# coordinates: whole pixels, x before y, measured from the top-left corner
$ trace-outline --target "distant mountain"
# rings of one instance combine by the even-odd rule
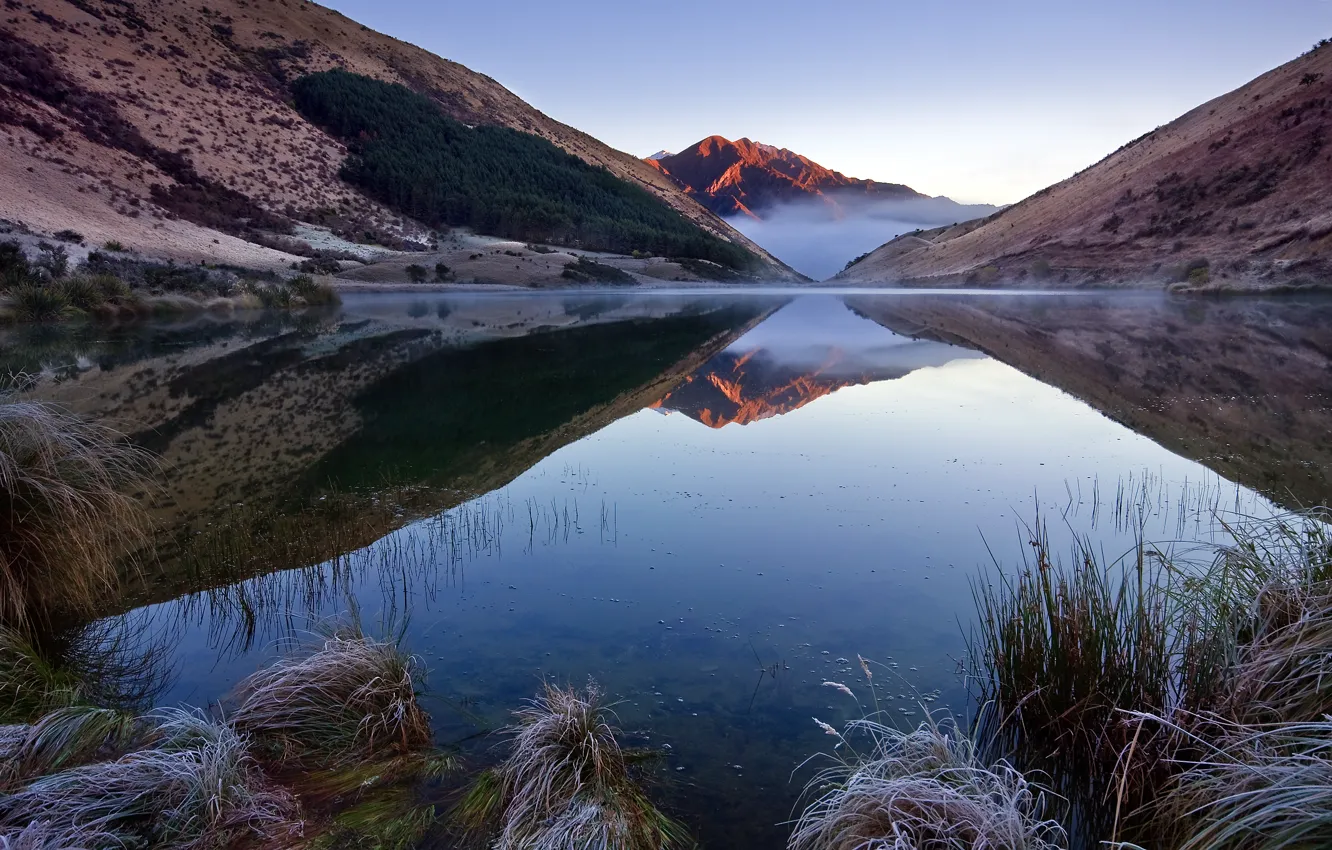
[[[1187,289],[1261,289],[1279,285],[1332,284],[1332,42],[1324,41],[1313,50],[1131,142],[1088,169],[982,220],[898,236],[836,276],[838,280],[861,282],[1039,286],[1112,285],[1176,286]]]
[[[665,150],[661,150],[645,158],[647,161],[657,161],[674,155]]]
[[[576,198],[603,198],[608,189],[637,212],[615,216],[623,232],[651,219],[675,229],[678,245],[648,250],[673,256],[703,257],[697,248],[715,238],[757,255],[754,272],[787,279],[795,276],[647,163],[542,114],[489,77],[382,34],[314,2],[211,0],[204,6],[184,0],[10,0],[0,41],[0,216],[47,233],[75,229],[94,245],[110,241],[157,256],[284,267],[312,249],[293,228],[293,220],[323,225],[344,238],[412,249],[430,241],[433,228],[465,224],[487,234],[486,219],[517,222],[532,234],[493,234],[538,241],[575,231],[567,241],[591,244],[591,238],[576,232],[588,207]],[[406,124],[399,91],[337,99],[338,109],[393,115],[393,134],[342,134],[352,117],[323,110],[317,122],[296,109],[297,81],[334,68],[410,89],[424,117]],[[452,197],[423,209],[408,209],[400,187],[375,186],[365,175],[371,171],[417,185],[424,168],[448,174],[452,156],[479,162],[489,157],[507,165],[508,202],[482,180],[467,197],[454,187],[421,186]],[[460,221],[474,196],[508,206]],[[441,142],[419,157],[403,145],[433,133]],[[585,231],[625,242],[616,228],[594,221]]]
[[[669,178],[687,194],[720,216],[746,215],[761,219],[765,211],[780,205],[809,200],[822,201],[834,213],[840,204],[863,201],[924,199],[928,197],[904,185],[851,178],[825,167],[789,150],[754,142],[746,138],[733,142],[720,136],[711,136],[677,154],[651,157],[646,161]]]

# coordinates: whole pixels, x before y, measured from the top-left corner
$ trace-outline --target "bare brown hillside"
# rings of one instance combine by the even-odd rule
[[[431,97],[451,116],[468,124],[496,124],[538,135],[585,160],[648,189],[704,229],[750,249],[769,263],[776,277],[791,274],[782,265],[687,196],[657,170],[537,111],[492,79],[367,28],[329,9],[301,0],[214,0],[198,4],[177,0],[7,0],[0,21],[0,207],[0,215],[46,233],[71,227],[97,243],[113,238],[131,248],[190,260],[208,258],[255,264],[286,262],[295,244],[280,235],[291,218],[323,225],[341,234],[409,248],[427,241],[424,229],[367,198],[337,178],[346,151],[342,144],[308,123],[288,105],[287,82],[305,73],[337,67],[403,84]],[[278,251],[254,245],[254,230],[280,234],[263,240]]]
[[[982,221],[904,236],[887,243],[837,276],[837,280],[880,283],[919,282],[992,285],[1123,285],[1253,289],[1332,282],[1332,128],[1332,45],[1326,44],[1132,142],[1090,168]]]

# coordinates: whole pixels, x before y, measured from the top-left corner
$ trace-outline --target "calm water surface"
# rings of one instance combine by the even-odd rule
[[[970,710],[959,673],[973,616],[972,584],[1021,563],[1028,524],[1044,515],[1058,540],[1088,533],[1112,558],[1132,548],[1137,532],[1181,546],[1213,538],[1199,510],[1260,512],[1327,498],[1327,304],[1180,303],[1154,298],[887,297],[815,294],[743,297],[600,295],[354,297],[334,313],[8,337],[3,356],[40,374],[33,392],[118,421],[168,460],[168,485],[153,506],[168,542],[161,569],[106,612],[155,640],[167,685],[158,702],[209,705],[320,618],[355,612],[369,628],[398,629],[428,669],[426,701],[441,741],[458,743],[477,764],[491,757],[489,732],[546,680],[601,683],[633,737],[668,749],[657,794],[712,848],[782,847],[809,755],[828,748],[812,717],[837,725],[870,709],[857,655],[876,661],[887,711],[910,724],[927,709]],[[272,528],[326,528],[348,536],[315,556]],[[1116,499],[1146,492],[1147,512],[1126,521]],[[217,546],[232,527],[254,548]],[[822,683],[849,684],[865,706]],[[331,499],[345,512],[327,520]]]

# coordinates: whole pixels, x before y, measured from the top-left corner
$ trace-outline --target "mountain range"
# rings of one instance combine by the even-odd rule
[[[320,123],[296,107],[294,84],[335,67],[357,77],[398,85],[423,101],[460,135],[477,127],[478,139],[494,142],[493,127],[522,134],[517,144],[547,160],[546,171],[592,196],[609,187],[659,224],[666,218],[649,207],[663,204],[671,217],[682,216],[694,242],[733,246],[749,257],[750,272],[788,279],[795,275],[648,164],[542,114],[489,77],[377,32],[327,8],[309,2],[220,0],[201,7],[178,0],[8,0],[0,33],[0,146],[0,216],[37,232],[76,231],[95,244],[110,241],[157,256],[282,268],[319,246],[292,226],[312,223],[345,240],[407,250],[427,249],[440,225],[453,225],[457,204],[430,221],[406,213],[390,192],[347,178],[355,157],[368,155],[360,139],[338,135],[340,116],[320,115]],[[541,206],[568,196],[553,180],[519,205],[537,213],[522,225],[528,230],[579,247],[578,222]],[[553,159],[535,140],[580,161],[579,169]],[[638,212],[615,220],[637,221]]]
[[[1065,286],[1088,285],[1134,285],[1198,290],[1296,288],[1324,283],[1332,277],[1332,80],[1332,41],[1324,41],[1306,54],[1130,142],[1090,168],[983,219],[902,235],[875,250],[837,276],[838,282]]]
[[[820,201],[832,212],[849,203],[883,200],[914,200],[928,197],[904,185],[851,178],[786,149],[752,141],[747,138],[731,141],[720,136],[711,136],[673,155],[662,151],[644,160],[690,196],[722,217],[741,215],[762,219],[764,213],[779,205],[812,200]]]

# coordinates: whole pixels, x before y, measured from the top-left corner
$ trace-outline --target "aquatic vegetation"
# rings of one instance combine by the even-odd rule
[[[390,642],[373,640],[345,627],[328,636],[315,651],[284,658],[246,678],[237,688],[237,704],[230,721],[239,730],[250,735],[269,752],[272,759],[288,765],[343,767],[372,759],[411,754],[429,746],[431,738],[429,719],[417,702],[417,662]]]
[[[979,738],[1023,769],[1049,773],[1057,789],[1077,811],[1076,819],[1094,833],[1109,827],[1117,807],[1104,805],[1108,794],[1129,794],[1128,811],[1148,797],[1161,774],[1152,761],[1160,755],[1159,729],[1129,722],[1120,709],[1169,714],[1213,691],[1222,666],[1214,652],[1204,652],[1198,621],[1181,610],[1175,571],[1153,549],[1141,544],[1127,557],[1105,565],[1088,539],[1078,540],[1070,563],[1054,557],[1044,528],[1038,523],[1030,538],[1033,556],[1014,578],[1002,577],[974,587],[980,622],[969,652],[980,705]],[[1114,783],[1116,771],[1129,772],[1119,761],[1131,747],[1133,783]]]
[[[582,692],[547,683],[544,694],[514,714],[517,722],[506,731],[511,737],[511,752],[501,765],[480,775],[453,813],[458,823],[474,835],[493,836],[492,847],[507,850],[563,850],[567,848],[614,848],[618,850],[654,850],[694,846],[685,828],[659,811],[648,799],[630,771],[634,756],[622,748],[608,708],[603,705],[601,692],[593,682]]]
[[[271,837],[293,831],[291,799],[268,786],[247,750],[247,741],[226,724],[210,722],[198,715],[181,710],[159,712],[153,747],[131,751],[113,760],[77,766],[39,777],[0,800],[0,828],[23,828],[41,822],[74,847],[81,843],[122,846],[139,843],[152,847],[216,847],[243,836]]]
[[[974,742],[950,720],[925,722],[912,731],[902,731],[867,719],[848,723],[845,735],[822,723],[824,729],[850,748],[852,739],[867,738],[870,746],[864,754],[838,760],[838,764],[817,774],[805,788],[813,798],[798,818],[787,846],[793,850],[859,850],[863,848],[893,848],[897,850],[970,850],[974,848],[1003,848],[1007,850],[1054,850],[1068,846],[1064,831],[1055,821],[1044,818],[1045,794],[1015,769],[1001,761],[989,766],[980,759]]]
[[[1071,567],[1051,560],[1044,533],[1033,534],[1034,560],[1014,580],[977,588],[981,635],[973,641],[973,664],[983,706],[977,732],[1022,768],[1046,771],[1072,807],[1071,818],[1085,839],[1173,835],[1181,825],[1213,824],[1198,834],[1215,837],[1216,845],[1191,833],[1180,839],[1186,847],[1225,846],[1268,814],[1276,818],[1265,831],[1281,833],[1282,817],[1259,801],[1298,798],[1300,783],[1325,771],[1331,739],[1326,719],[1332,708],[1332,568],[1326,510],[1225,523],[1233,542],[1172,556],[1140,544],[1132,557],[1103,567],[1085,541],[1078,544]],[[1312,790],[1306,802],[1312,813],[1325,803]]]
[[[0,601],[0,622],[20,623],[57,609],[86,610],[116,586],[116,561],[146,540],[147,524],[142,508],[131,492],[146,486],[152,465],[149,454],[129,444],[120,434],[49,405],[16,401],[0,397],[0,583],[6,590]]]

